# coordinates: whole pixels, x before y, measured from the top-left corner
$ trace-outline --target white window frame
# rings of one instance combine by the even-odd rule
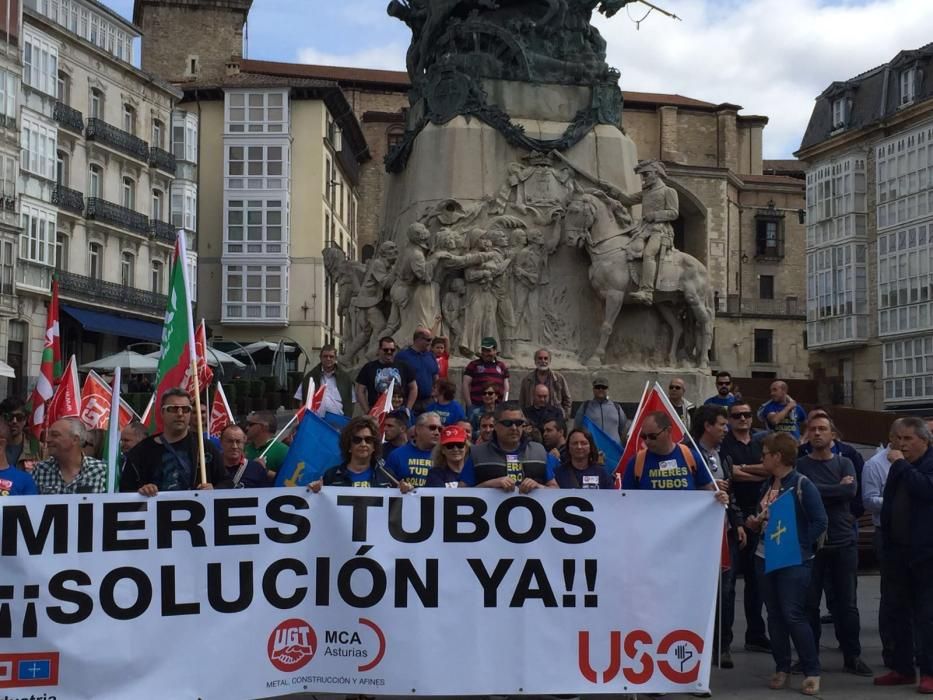
[[[38,206],[24,199],[21,205],[21,217],[23,230],[19,238],[20,243],[19,258],[52,267],[55,263],[55,256],[57,225],[57,215],[55,211]]]
[[[832,102],[832,130],[834,130],[845,127],[847,123],[848,113],[847,99],[844,97],[837,97]]]
[[[132,105],[124,103],[122,110],[122,129],[128,133],[135,135],[136,131],[137,117],[136,109]]]
[[[121,194],[121,205],[126,208],[131,210],[135,210],[136,204],[136,194],[137,182],[132,178],[125,175],[122,179]]]
[[[162,260],[152,260],[150,266],[150,285],[152,293],[165,294],[165,266]]]
[[[152,189],[150,218],[154,221],[163,221],[164,211],[165,195],[163,191],[159,189]]]
[[[225,186],[226,190],[287,190],[287,179],[289,150],[285,141],[272,143],[241,142],[225,143],[225,171],[226,175]],[[269,154],[278,155],[278,159],[270,159]]]
[[[134,254],[128,251],[121,252],[120,282],[123,287],[135,287],[135,270],[136,258]]]
[[[282,326],[287,322],[288,310],[288,265],[286,260],[255,265],[244,263],[223,263],[223,322],[257,324],[269,323]],[[238,276],[240,284],[230,284]],[[278,287],[272,280],[278,276]]]
[[[224,242],[223,253],[224,257],[243,255],[253,259],[257,256],[270,257],[286,257],[288,253],[288,220],[287,201],[282,197],[231,197],[226,198],[224,210]],[[278,229],[278,238],[269,238],[270,229]],[[273,220],[277,214],[278,224]]]
[[[0,70],[0,114],[9,119],[15,121],[17,116],[16,109],[16,98],[19,87],[19,81],[13,73],[5,70]]]
[[[154,118],[152,120],[152,128],[151,143],[150,145],[160,149],[164,149],[164,124],[160,119]]]
[[[22,120],[21,139],[21,169],[54,182],[56,176],[57,146],[57,127],[47,125],[32,119],[25,115]]]
[[[172,137],[171,150],[176,159],[197,164],[198,158],[197,145],[198,135],[198,120],[197,115],[189,112],[180,111],[172,114]]]
[[[50,39],[32,30],[25,29],[23,33],[23,83],[37,90],[53,97],[57,95],[58,69],[58,46]]]
[[[899,104],[902,106],[910,104],[914,101],[916,93],[916,68],[912,67],[901,71],[899,75]]]
[[[104,91],[98,88],[91,88],[89,96],[89,117],[103,120],[105,111],[106,97]]]
[[[281,134],[288,133],[289,113],[289,105],[288,90],[227,90],[225,96],[225,132],[231,134]]]
[[[88,197],[103,199],[104,195],[103,185],[104,183],[104,171],[103,167],[96,163],[91,162],[88,166]]]
[[[103,245],[97,241],[88,242],[87,271],[87,276],[92,279],[102,280],[103,276],[103,267],[105,250]]]
[[[175,180],[171,186],[171,208],[170,221],[175,228],[183,228],[190,231],[197,231],[197,200],[198,194],[196,184],[188,181]]]

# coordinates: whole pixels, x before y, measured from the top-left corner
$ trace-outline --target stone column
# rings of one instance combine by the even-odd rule
[[[658,111],[660,126],[660,155],[662,161],[679,163],[685,161],[684,160],[678,149],[679,144],[678,131],[678,108],[675,106],[667,105],[658,107]]]

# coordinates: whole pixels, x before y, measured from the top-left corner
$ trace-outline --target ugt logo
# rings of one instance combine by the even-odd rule
[[[649,681],[657,669],[669,681],[679,684],[687,684],[695,681],[699,678],[700,661],[704,645],[702,637],[689,630],[676,630],[669,633],[655,646],[651,635],[646,630],[633,630],[626,635],[623,643],[621,631],[613,630],[609,636],[609,663],[600,675],[592,667],[590,659],[590,632],[581,630],[578,634],[578,664],[581,674],[591,683],[610,684],[621,672],[628,683],[640,685]],[[624,660],[631,663],[623,668],[623,652]]]
[[[302,619],[292,618],[280,623],[270,634],[267,645],[267,651],[270,662],[278,669],[284,672],[293,672],[303,667],[311,661],[317,648],[317,637],[311,625]]]

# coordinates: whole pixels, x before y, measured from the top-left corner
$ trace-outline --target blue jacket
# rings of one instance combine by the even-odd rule
[[[818,490],[811,480],[807,479],[800,487],[800,496],[795,505],[797,531],[802,561],[807,561],[814,553],[814,545],[827,529],[829,521]],[[782,479],[779,496],[790,489],[796,491],[802,475],[795,469]],[[760,493],[759,502],[770,489],[772,480],[768,479],[763,483]]]
[[[909,530],[909,545],[906,554],[909,563],[915,565],[933,557],[933,447],[929,447],[921,458],[913,464],[904,459],[899,459],[891,465],[883,493],[881,519],[885,549],[894,547],[892,539],[895,535],[895,517],[906,517]],[[908,504],[908,514],[894,512],[898,502]]]

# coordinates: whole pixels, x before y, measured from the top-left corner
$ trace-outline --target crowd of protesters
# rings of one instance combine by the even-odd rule
[[[843,441],[830,413],[818,408],[808,413],[790,396],[785,381],[772,382],[769,400],[755,409],[741,396],[727,371],[716,373],[716,394],[696,404],[688,400],[686,383],[677,377],[668,383],[668,403],[690,433],[686,440],[676,440],[671,411],[648,412],[636,426],[644,446],[625,465],[608,464],[586,422],[624,445],[631,425],[621,406],[608,398],[609,378],[599,374],[592,379],[592,397],[582,401],[571,421],[572,396],[566,379],[550,367],[551,352],[543,347],[535,353],[535,369],[517,381],[519,400],[512,399],[509,366],[498,357],[496,338],[483,338],[480,356],[465,367],[461,386],[447,379],[447,343],[421,327],[401,353],[393,337],[380,338],[377,357],[361,367],[354,378],[337,360],[336,348],[326,345],[302,386],[324,387],[323,410],[348,418],[338,437],[341,459],[307,487],[314,492],[333,486],[393,488],[404,493],[417,488],[491,488],[526,494],[540,488],[579,489],[710,490],[724,507],[729,565],[722,570],[713,650],[714,663],[727,670],[734,667],[731,651],[737,579],[744,581],[745,650],[772,654],[775,669],[767,684],[775,690],[787,687],[792,673],[802,674],[801,693],[814,696],[821,692],[820,637],[827,616],[820,616],[824,597],[846,672],[867,677],[876,675],[862,658],[860,616],[857,599],[858,517],[867,510],[875,527],[873,545],[882,572],[879,629],[887,672],[874,677],[874,686],[916,685],[920,693],[933,693],[933,444],[929,424],[920,418],[899,418],[891,426],[888,445],[866,462],[855,448]],[[146,495],[193,489],[266,487],[273,485],[290,447],[276,439],[279,424],[273,412],[257,411],[213,437],[198,435],[191,397],[182,389],[168,389],[160,399],[162,432],[151,436],[139,422],[130,423],[121,433],[120,490]],[[99,493],[107,489],[107,467],[80,418],[64,418],[48,426],[42,455],[27,440],[28,413],[24,401],[10,396],[0,404],[0,440],[8,465],[0,471],[0,495]],[[788,490],[794,493],[800,563],[765,573],[763,538],[772,504]],[[394,389],[390,408],[380,422],[367,414],[391,384]]]

